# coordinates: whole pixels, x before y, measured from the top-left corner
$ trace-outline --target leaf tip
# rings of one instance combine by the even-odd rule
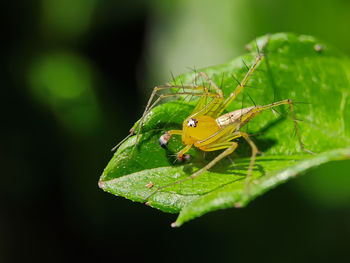
[[[171,227],[174,228],[179,226],[175,223],[177,222],[173,222],[172,224],[171,222]]]
[[[98,184],[99,188],[104,189],[105,189],[106,186],[105,186],[104,182],[100,179],[98,182]]]

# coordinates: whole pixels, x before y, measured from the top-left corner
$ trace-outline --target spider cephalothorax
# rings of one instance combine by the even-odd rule
[[[192,144],[197,145],[198,142],[204,140],[208,138],[217,132],[220,128],[214,118],[209,116],[199,116],[195,118],[190,117],[183,122],[182,139],[185,145],[189,145]]]

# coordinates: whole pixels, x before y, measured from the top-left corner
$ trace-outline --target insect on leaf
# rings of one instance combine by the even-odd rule
[[[309,36],[280,33],[270,35],[263,59],[247,84],[244,90],[230,106],[228,112],[255,105],[263,105],[285,99],[293,99],[301,138],[307,149],[313,151],[316,155],[307,154],[300,149],[293,122],[288,106],[282,106],[262,113],[250,121],[242,130],[248,132],[260,151],[253,168],[249,194],[245,189],[245,180],[250,160],[251,150],[245,141],[239,140],[239,147],[235,152],[195,179],[165,188],[149,198],[148,205],[166,212],[180,213],[173,226],[178,226],[205,213],[219,209],[244,206],[263,193],[294,177],[305,173],[309,169],[331,161],[350,158],[350,62],[341,52]],[[205,154],[199,150],[191,149],[189,153],[193,158],[187,163],[176,162],[174,155],[184,146],[179,136],[172,136],[167,150],[159,146],[158,139],[164,132],[173,129],[181,129],[183,120],[193,111],[195,103],[182,99],[166,102],[154,108],[148,115],[142,128],[137,147],[134,147],[136,136],[131,137],[120,146],[105,169],[100,179],[99,186],[105,191],[141,203],[156,188],[188,177],[218,155],[222,150]],[[257,55],[255,43],[259,45],[267,40],[267,36],[263,36],[247,46],[250,53],[223,65],[201,69],[222,89],[225,97],[238,85],[234,78],[241,80]],[[190,72],[175,79],[173,84],[191,84],[196,73]]]

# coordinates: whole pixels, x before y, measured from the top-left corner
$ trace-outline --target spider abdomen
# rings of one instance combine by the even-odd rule
[[[217,118],[216,121],[221,128],[223,128],[237,121],[242,125],[243,123],[247,121],[246,116],[252,109],[257,108],[253,106],[254,107],[249,107],[236,110],[225,114]]]

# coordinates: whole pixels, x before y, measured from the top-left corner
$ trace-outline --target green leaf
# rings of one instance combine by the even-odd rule
[[[247,205],[250,201],[272,188],[310,169],[326,162],[350,158],[350,62],[342,53],[310,36],[279,33],[270,36],[267,48],[268,53],[252,76],[243,92],[229,107],[228,111],[250,106],[254,103],[262,105],[285,99],[292,99],[295,103],[296,118],[302,120],[298,125],[305,147],[317,154],[314,156],[301,151],[295,132],[291,115],[287,106],[275,109],[280,113],[277,117],[270,111],[264,112],[250,121],[244,129],[249,133],[261,152],[255,163],[248,196],[244,186],[251,153],[248,145],[240,139],[238,150],[231,155],[231,159],[225,158],[210,170],[201,174],[198,178],[165,188],[158,192],[149,199],[149,205],[165,212],[180,213],[174,225],[179,226],[192,219],[211,211],[231,207],[241,207]],[[174,154],[184,147],[178,135],[171,138],[168,151],[158,145],[158,138],[168,129],[181,129],[183,120],[189,115],[195,104],[183,100],[169,101],[154,108],[147,117],[141,132],[138,145],[135,149],[135,136],[128,139],[116,152],[102,174],[99,184],[103,190],[141,203],[155,188],[150,189],[145,186],[151,182],[157,187],[171,183],[187,177],[206,164],[222,151],[204,153],[195,149],[191,149],[192,160],[187,163],[177,163]],[[247,46],[250,53],[223,65],[201,69],[222,89],[225,97],[231,93],[237,85],[231,75],[241,80],[247,71],[242,58],[249,67],[253,62],[256,55],[255,42]],[[172,84],[189,84],[196,73],[191,72],[180,76]],[[259,46],[267,39],[265,35],[257,40]]]

